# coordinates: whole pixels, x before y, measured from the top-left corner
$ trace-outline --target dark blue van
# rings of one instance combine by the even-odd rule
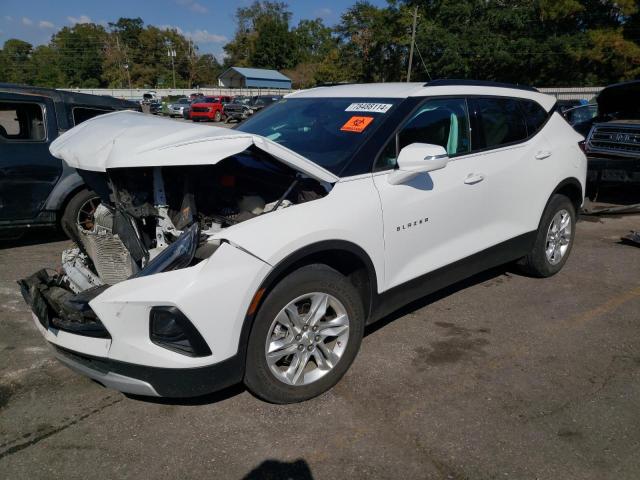
[[[68,233],[66,225],[91,222],[93,212],[98,202],[98,197],[86,187],[78,174],[48,152],[50,143],[62,133],[80,123],[95,116],[114,111],[128,109],[140,111],[140,104],[105,96],[98,96],[58,90],[0,83],[0,237],[17,237],[30,227],[61,227]]]

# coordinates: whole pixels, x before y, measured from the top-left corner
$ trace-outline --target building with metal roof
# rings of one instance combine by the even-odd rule
[[[236,67],[231,67],[221,74],[218,78],[219,86],[229,88],[266,88],[291,89],[291,79],[276,70]]]

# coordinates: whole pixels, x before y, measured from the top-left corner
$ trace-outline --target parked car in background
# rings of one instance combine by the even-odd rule
[[[583,124],[583,131],[590,127],[586,142],[589,169],[588,178],[591,185],[596,186],[603,184],[640,184],[640,80],[611,85],[602,90],[597,97],[598,112],[596,116]]]
[[[224,105],[231,101],[231,97],[227,96],[207,96],[195,101],[191,104],[190,115],[191,120],[195,122],[204,120],[205,121],[212,121],[219,122],[223,119],[224,113]]]
[[[199,101],[197,100],[190,100],[188,105],[183,106],[182,118],[186,120],[190,120],[191,118],[191,107],[193,103]]]
[[[181,98],[167,105],[167,114],[171,117],[182,117],[184,112],[184,108],[191,105],[190,99],[186,98]]]
[[[593,120],[597,114],[598,109],[597,104],[586,104],[565,110],[562,114],[564,117],[574,129],[586,137],[590,131],[592,118]]]
[[[556,109],[562,114],[568,110],[584,104],[585,103],[580,100],[567,100],[561,99],[563,100],[557,100],[556,105]]]
[[[227,122],[234,121],[241,121],[247,118],[255,112],[252,106],[252,97],[248,96],[234,96],[232,101],[224,106],[224,111]]]
[[[156,92],[152,91],[143,94],[143,97],[140,103],[143,112],[152,114],[156,115],[162,113],[162,104]]]
[[[83,129],[69,132],[50,147],[53,153],[78,169],[104,197],[93,229],[83,231],[77,246],[64,251],[60,271],[41,270],[20,282],[23,296],[34,312],[34,323],[62,363],[108,387],[139,395],[176,397],[201,395],[242,381],[257,396],[273,403],[291,403],[310,399],[332,388],[348,370],[359,350],[366,326],[414,300],[492,267],[515,261],[530,275],[548,277],[560,271],[570,255],[576,231],[576,213],[583,201],[587,161],[578,144],[583,138],[556,112],[555,98],[521,86],[469,81],[435,81],[427,83],[347,85],[296,92],[243,122],[235,129],[201,128],[125,111],[93,120]],[[117,137],[118,147],[105,157],[101,150]],[[563,300],[570,289],[555,292]]]
[[[259,96],[254,96],[252,100],[251,107],[254,113],[255,113],[272,104],[282,99],[284,97],[281,95],[257,95]]]
[[[91,226],[93,212],[99,202],[98,196],[88,189],[77,172],[49,153],[49,146],[60,134],[93,117],[119,110],[140,110],[140,104],[105,96],[99,96],[49,89],[0,83],[0,236],[18,236],[28,228],[61,226],[68,233],[68,224]]]

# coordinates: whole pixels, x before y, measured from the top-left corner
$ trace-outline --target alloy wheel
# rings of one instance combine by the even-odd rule
[[[77,225],[80,229],[87,230],[92,230],[94,226],[95,218],[94,216],[96,209],[100,203],[100,197],[93,197],[88,200],[82,204],[78,211],[76,219]]]
[[[313,292],[298,297],[286,305],[274,319],[268,331],[265,347],[266,360],[270,370],[278,380],[286,384],[298,386],[310,384],[318,380],[335,368],[345,351],[349,336],[349,317],[343,304],[335,297],[327,293]]]
[[[557,265],[565,255],[568,250],[571,239],[572,231],[572,221],[570,213],[566,210],[562,209],[555,214],[548,228],[545,247],[545,252],[547,260],[551,265]]]

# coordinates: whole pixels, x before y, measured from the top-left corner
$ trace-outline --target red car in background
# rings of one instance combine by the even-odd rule
[[[195,122],[202,120],[211,120],[218,122],[222,120],[224,116],[224,105],[231,102],[231,97],[227,96],[206,96],[199,100],[196,100],[191,106],[191,111],[190,118]]]

